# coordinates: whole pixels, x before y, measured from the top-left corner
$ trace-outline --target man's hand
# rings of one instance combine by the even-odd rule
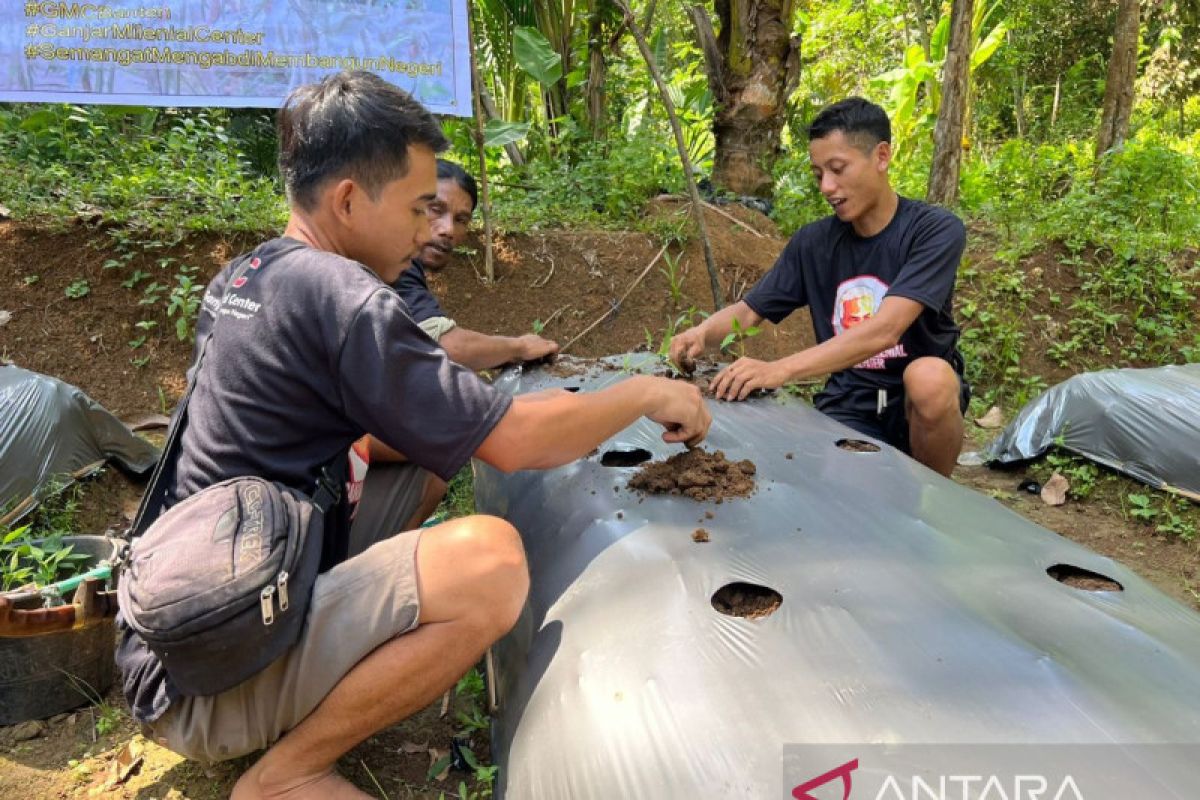
[[[710,390],[714,397],[725,400],[743,400],[755,389],[774,389],[784,384],[788,379],[787,371],[778,361],[766,362],[755,359],[742,357],[719,373],[710,386]]]
[[[662,378],[653,378],[656,401],[652,409],[645,416],[667,429],[661,437],[665,443],[683,443],[690,447],[694,446],[704,439],[711,424],[711,417],[700,390],[690,383]]]
[[[527,334],[517,338],[517,342],[519,350],[519,359],[524,362],[535,361],[557,353],[560,346],[555,342],[533,334]]]
[[[669,359],[678,367],[685,368],[685,362],[692,362],[705,352],[705,337],[700,327],[693,327],[675,335],[672,339],[669,346]]]

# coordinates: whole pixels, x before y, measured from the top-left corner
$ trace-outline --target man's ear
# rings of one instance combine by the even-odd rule
[[[892,147],[889,141],[881,141],[876,146],[874,154],[875,167],[877,171],[883,173],[887,171],[892,157]]]
[[[344,227],[351,227],[353,209],[356,204],[362,202],[363,194],[361,190],[355,182],[347,177],[337,181],[327,193],[326,198],[332,218]]]

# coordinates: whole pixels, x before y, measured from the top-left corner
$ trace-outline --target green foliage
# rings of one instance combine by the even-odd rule
[[[181,267],[176,277],[178,282],[172,289],[168,298],[166,311],[168,316],[177,317],[175,327],[177,338],[182,341],[191,339],[194,322],[201,304],[205,285],[195,280],[196,267]]]
[[[606,145],[579,140],[567,157],[559,159],[538,159],[521,168],[509,167],[502,186],[498,182],[493,193],[495,224],[502,229],[515,232],[558,227],[577,227],[627,228],[633,220],[638,219],[647,201],[661,190],[679,190],[681,178],[677,173],[678,158],[668,139],[649,132]]]
[[[43,503],[30,518],[30,523],[0,532],[0,591],[7,591],[29,584],[44,586],[74,574],[89,557],[85,554],[74,553],[72,546],[62,544],[62,537],[75,533],[75,519],[78,510],[79,494],[78,485],[65,486],[65,480],[53,480],[42,493]]]
[[[469,463],[461,469],[450,481],[445,495],[435,514],[435,518],[446,519],[452,519],[470,515],[475,513],[475,506],[473,484],[473,473]]]
[[[34,217],[65,222],[80,213],[143,231],[227,230],[271,230],[281,222],[283,207],[275,181],[261,176],[227,129],[231,111],[204,109],[177,110],[117,106],[17,105],[0,106],[0,174],[5,174],[12,189],[4,199],[16,218]]]
[[[77,279],[67,286],[64,291],[66,297],[70,299],[81,299],[90,293],[90,283],[85,279]]]
[[[1196,298],[1200,285],[1200,269],[1187,251],[1200,237],[1200,135],[1178,140],[1156,125],[1146,125],[1120,150],[1096,165],[1090,140],[1049,145],[1013,139],[991,153],[975,156],[965,166],[962,183],[963,209],[988,223],[994,235],[995,264],[962,266],[959,308],[969,378],[996,397],[1020,403],[1034,393],[1022,357],[1035,344],[1049,361],[1072,372],[1116,366],[1150,366],[1194,359],[1200,339]],[[1071,299],[1066,301],[1058,286],[1070,287]],[[1035,331],[1046,341],[1028,342]]]
[[[669,291],[673,308],[678,308],[682,301],[682,290],[685,273],[681,270],[680,263],[683,253],[672,254],[666,250],[663,254],[663,259],[666,266],[658,269],[667,281]]]
[[[542,33],[535,28],[520,26],[514,31],[513,54],[518,65],[544,86],[551,86],[563,77],[563,63],[562,56],[554,51],[550,43]]]
[[[1039,465],[1036,473],[1041,480],[1046,480],[1055,472],[1062,474],[1070,484],[1068,495],[1076,499],[1085,499],[1092,495],[1096,488],[1101,476],[1100,468],[1093,462],[1060,449],[1056,449],[1051,451]]]
[[[1138,492],[1133,492],[1125,494],[1127,516],[1148,525],[1154,525],[1155,532],[1178,536],[1188,542],[1194,539],[1197,532],[1197,520],[1200,516],[1187,501],[1166,493],[1158,492],[1153,494]]]
[[[745,357],[745,340],[761,334],[761,329],[757,326],[743,327],[739,319],[732,318],[732,331],[723,338],[720,344],[720,350],[727,353],[736,345],[739,357]]]

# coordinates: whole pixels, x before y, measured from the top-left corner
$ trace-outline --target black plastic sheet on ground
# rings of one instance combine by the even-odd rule
[[[135,435],[118,419],[77,388],[56,379],[13,366],[2,366],[0,370],[0,519],[10,525],[34,507],[43,492],[52,484],[72,481],[98,469],[109,459],[114,459],[131,472],[141,474],[152,468],[159,457],[157,449]]]
[[[829,743],[1200,743],[1200,617],[1120,565],[1020,517],[992,499],[945,479],[893,449],[842,449],[837,442],[858,436],[797,400],[773,395],[731,405],[710,401],[715,421],[706,447],[757,464],[757,490],[753,496],[713,505],[675,496],[643,496],[626,488],[637,466],[603,467],[605,452],[644,450],[659,460],[682,449],[662,443],[658,426],[643,420],[614,437],[585,459],[551,471],[504,474],[480,464],[476,469],[477,508],[510,519],[524,538],[532,579],[528,604],[514,631],[496,646],[493,678],[499,695],[491,750],[500,769],[496,791],[510,800],[611,800],[615,798],[775,798],[787,796],[781,767],[785,745]],[[518,394],[552,386],[594,389],[626,378],[620,368],[657,367],[651,358],[633,355],[571,377],[565,369],[505,373],[499,382]],[[776,591],[783,602],[770,616],[751,620],[721,613],[721,592],[737,584]],[[710,535],[707,543],[693,540],[699,526]]]
[[[1055,445],[1097,462],[1157,488],[1174,488],[1200,500],[1200,363],[1149,369],[1115,369],[1077,375],[1043,393],[1024,407],[984,454],[988,461],[1004,463],[1034,459]]]

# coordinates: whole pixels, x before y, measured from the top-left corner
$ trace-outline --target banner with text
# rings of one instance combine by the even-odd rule
[[[408,91],[435,113],[470,116],[471,106],[466,0],[158,0],[104,0],[94,3],[59,0],[0,0],[0,101],[95,103],[182,106],[278,107],[291,89],[343,69],[369,70]]]

